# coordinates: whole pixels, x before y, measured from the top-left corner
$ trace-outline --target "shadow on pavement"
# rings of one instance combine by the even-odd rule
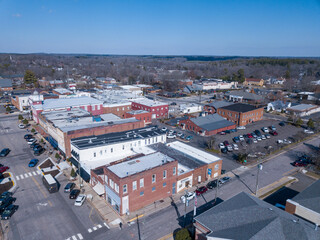
[[[277,203],[281,204],[285,206],[286,200],[295,197],[299,192],[296,191],[290,188],[284,187],[283,187],[271,195],[264,199],[264,201],[265,201],[273,205],[274,205]]]
[[[240,177],[240,176],[236,174],[232,171],[231,171],[240,182],[245,186],[246,186],[251,193],[254,193],[253,189],[252,191],[251,189]]]

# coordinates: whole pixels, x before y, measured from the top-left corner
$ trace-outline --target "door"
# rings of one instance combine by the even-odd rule
[[[122,198],[122,214],[127,214],[129,211],[129,205],[128,196],[126,196]]]
[[[173,183],[172,186],[172,194],[175,194],[176,192],[176,183]]]

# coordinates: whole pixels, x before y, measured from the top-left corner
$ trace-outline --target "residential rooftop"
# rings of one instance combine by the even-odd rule
[[[319,107],[317,105],[307,104],[300,104],[298,105],[297,105],[287,108],[287,110],[300,111],[307,111],[311,109]]]
[[[171,162],[175,161],[175,160],[159,152],[144,156],[133,159],[134,160],[127,161],[120,163],[107,167],[107,168],[119,177],[122,178],[136,174],[168,163]]]
[[[154,107],[168,105],[168,103],[158,101],[154,100],[151,100],[147,98],[138,98],[140,99],[135,99],[131,101],[134,103],[136,103],[150,107]]]
[[[151,127],[148,127],[126,131],[114,133],[110,133],[96,136],[92,136],[76,138],[71,140],[72,145],[81,150],[86,149],[92,148],[93,147],[106,146],[110,144],[113,144],[122,142],[126,142],[134,140],[140,140],[157,136],[165,135],[165,133],[161,131],[161,130],[154,126],[149,126]]]
[[[54,90],[54,91],[60,94],[72,94],[73,92],[67,89],[63,88],[57,88],[52,90]]]
[[[221,101],[216,101],[212,102],[208,104],[205,105],[210,106],[216,109],[227,106],[234,104],[233,102]]]
[[[228,93],[225,93],[225,96],[230,96],[243,97],[245,99],[257,101],[259,101],[263,100],[263,96],[258,95],[254,93],[252,93],[242,90],[238,90],[236,91],[232,91]]]
[[[210,231],[206,236],[211,239],[235,239],[239,240],[272,239],[276,240],[285,239],[295,240],[308,239],[320,239],[320,230],[316,231],[314,225],[302,219],[288,213],[247,193],[242,192],[237,195],[223,202],[195,217],[195,221],[202,225]]]
[[[207,131],[212,131],[218,129],[235,125],[234,123],[229,121],[222,117],[218,114],[209,114],[209,115],[202,117],[202,116],[195,118],[190,118],[190,120],[198,126]]]
[[[320,179],[312,184],[307,188],[298,194],[292,199],[291,200],[296,202],[305,207],[314,211],[318,213],[320,213]]]
[[[1,79],[0,77],[0,87],[4,88],[11,87],[12,87],[12,80],[10,79]]]
[[[255,110],[258,109],[255,106],[247,104],[241,103],[235,103],[237,104],[228,105],[230,106],[221,107],[221,109],[229,110],[231,111],[243,113]]]

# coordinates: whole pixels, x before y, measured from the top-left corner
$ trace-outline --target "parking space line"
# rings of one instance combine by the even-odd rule
[[[24,177],[21,173],[20,178],[23,179],[24,179]]]
[[[77,240],[77,238],[74,234],[72,237],[73,240]]]
[[[104,222],[104,224],[109,230],[110,228],[107,223]]]
[[[18,181],[20,179],[19,176],[16,176],[16,180]]]
[[[91,227],[90,229],[89,227],[88,232],[91,233],[92,231]]]
[[[96,229],[97,231],[97,227],[93,227],[94,232]]]
[[[25,178],[28,178],[28,175],[26,173],[24,174]]]
[[[36,172],[32,172],[34,173],[32,174],[36,176],[38,174]]]
[[[79,238],[81,240],[83,239],[83,235],[82,237],[81,233],[77,234],[77,235]]]
[[[28,176],[32,176],[32,173],[31,172],[27,173],[30,175]]]
[[[102,227],[100,224],[96,226],[99,228],[103,228]]]

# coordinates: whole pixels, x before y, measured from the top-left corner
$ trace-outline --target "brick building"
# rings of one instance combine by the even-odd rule
[[[217,112],[217,109],[223,107],[228,106],[233,104],[235,103],[224,101],[216,101],[209,103],[205,105],[203,110],[208,113],[211,114],[213,114]]]
[[[103,106],[103,113],[106,114],[111,113],[116,115],[122,118],[123,118],[126,116],[126,112],[132,111],[131,110],[131,102],[116,102],[112,103],[104,103]]]
[[[145,98],[143,99],[138,99],[132,100],[132,110],[145,110],[152,113],[152,119],[164,118],[168,118],[168,115],[169,107],[167,103],[156,101]]]
[[[152,117],[152,113],[144,110],[133,110],[131,111],[130,111],[126,113],[125,114],[125,118],[131,118],[133,117],[139,120],[144,121],[147,125],[147,123],[151,123]]]
[[[109,133],[127,131],[138,128],[141,128],[145,126],[144,122],[133,118],[122,119],[112,114],[104,114],[94,117],[88,112],[80,108],[81,109],[62,110],[47,112],[42,112],[39,116],[39,124],[48,135],[48,140],[52,146],[58,149],[67,157],[71,157],[71,144],[70,146],[71,139],[82,137],[105,134]]]
[[[188,130],[200,135],[205,136],[210,136],[226,130],[234,129],[236,126],[236,124],[225,119],[219,115],[217,114],[210,114],[210,115],[193,118],[191,117],[185,120],[181,120],[178,125],[184,130]]]
[[[218,114],[229,121],[233,122],[237,125],[240,126],[244,126],[250,123],[262,120],[263,116],[263,108],[257,108],[251,105],[247,104],[239,103],[219,108],[217,112]]]
[[[243,83],[244,86],[258,86],[262,87],[264,84],[264,80],[262,79],[249,78],[245,78],[245,81]]]
[[[13,91],[13,89],[12,80],[10,79],[1,79],[0,77],[0,91]]]

